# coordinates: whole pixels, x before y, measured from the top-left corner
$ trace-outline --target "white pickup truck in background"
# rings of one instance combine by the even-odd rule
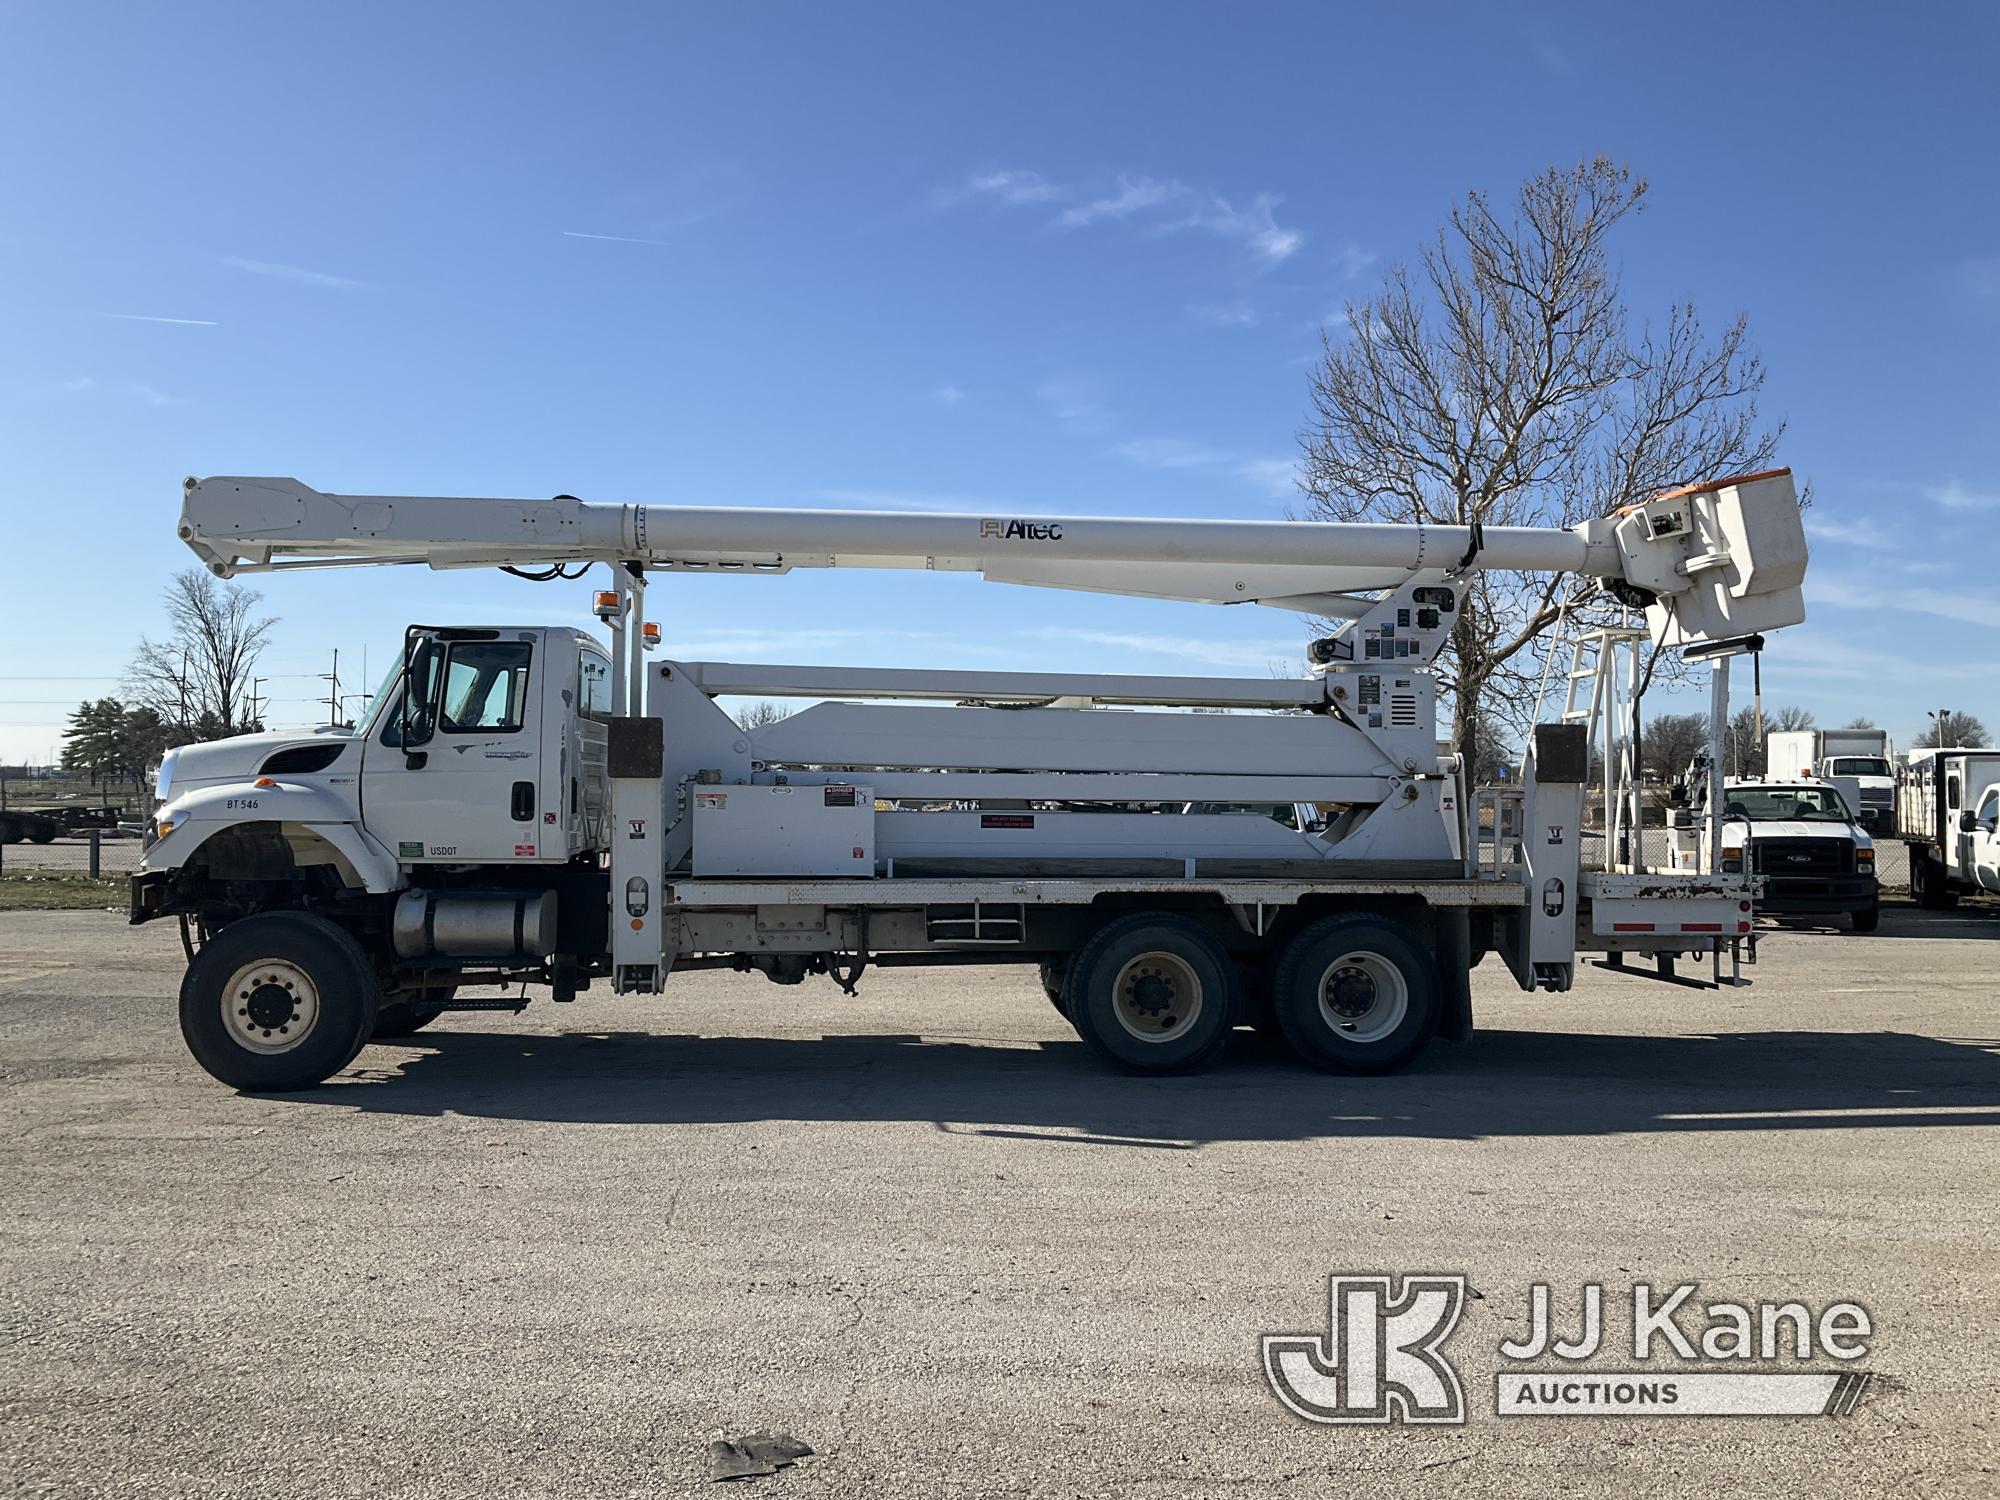
[[[1837,783],[1863,826],[1873,832],[1888,832],[1894,821],[1897,787],[1887,732],[1869,727],[1832,730],[1814,729],[1772,732],[1766,742],[1766,775],[1775,780],[1818,779]]]
[[[1759,914],[1778,916],[1847,914],[1855,932],[1875,931],[1880,916],[1873,838],[1858,824],[1840,788],[1821,779],[1725,780],[1721,840],[1721,872],[1763,877],[1763,890],[1756,903]],[[1686,868],[1699,868],[1700,821],[1680,818],[1673,825],[1677,863]],[[1698,775],[1691,779],[1696,790],[1706,785]]]

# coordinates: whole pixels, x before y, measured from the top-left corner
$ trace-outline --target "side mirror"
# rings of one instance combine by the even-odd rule
[[[1963,832],[1974,832],[1978,830],[1979,824],[1974,811],[1965,811],[1960,813],[1959,822],[1959,829]]]
[[[433,738],[435,732],[438,665],[440,652],[435,639],[413,628],[406,632],[403,657],[402,688],[398,701],[400,743],[406,753],[406,768],[414,770],[422,767],[427,757],[410,753]]]
[[[1688,785],[1683,781],[1675,781],[1669,787],[1669,801],[1671,806],[1678,807],[1685,806],[1688,800]]]

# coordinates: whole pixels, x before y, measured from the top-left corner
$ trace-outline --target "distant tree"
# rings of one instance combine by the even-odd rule
[[[1691,304],[1635,326],[1623,303],[1609,242],[1618,226],[1641,210],[1648,187],[1624,168],[1601,158],[1532,175],[1509,204],[1468,192],[1412,267],[1393,266],[1375,294],[1348,305],[1339,335],[1325,334],[1310,386],[1312,413],[1300,439],[1309,512],[1320,519],[1457,525],[1566,527],[1681,484],[1768,467],[1780,432],[1760,426],[1756,402],[1765,374],[1740,316],[1711,337]],[[1617,615],[1614,603],[1571,574],[1495,571],[1476,572],[1462,586],[1439,676],[1453,712],[1453,749],[1476,760],[1483,715],[1523,728],[1534,698],[1539,642],[1566,610],[1583,625]]]
[[[1849,730],[1874,730],[1880,727],[1872,720],[1866,717],[1858,715],[1839,728]]]
[[[1696,755],[1706,743],[1708,728],[1708,715],[1695,713],[1661,715],[1641,723],[1643,765],[1665,779],[1671,780],[1683,776]]]
[[[756,729],[780,722],[792,715],[790,710],[769,700],[756,700],[747,705],[735,715],[737,723],[744,729]]]
[[[1766,774],[1768,737],[1771,733],[1796,731],[1815,727],[1815,716],[1807,709],[1793,705],[1780,705],[1765,710],[1760,724],[1753,704],[1738,710],[1730,717],[1724,747],[1725,773],[1734,776],[1761,776]]]
[[[169,729],[151,709],[129,707],[114,697],[84,703],[71,715],[60,762],[67,775],[86,777],[93,786],[103,781],[130,787],[135,803],[145,805],[150,774],[163,755],[170,741]]]
[[[249,709],[253,669],[265,648],[276,618],[254,616],[261,594],[195,567],[176,574],[163,595],[170,629],[164,641],[143,638],[126,674],[127,696],[138,705],[149,709],[186,739],[215,739],[246,732],[252,725]]]
[[[1934,716],[1929,726],[1916,740],[1916,748],[1981,748],[1989,745],[1988,732],[1980,720],[1971,714],[1955,711],[1944,711],[1941,718]]]

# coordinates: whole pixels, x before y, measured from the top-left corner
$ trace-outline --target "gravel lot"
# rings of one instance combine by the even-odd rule
[[[1992,973],[2000,915],[1890,909],[1877,937],[1786,931],[1766,941],[1753,989],[1707,993],[1590,971],[1569,997],[1522,997],[1493,963],[1475,976],[1483,1035],[1393,1079],[1341,1081],[1302,1071],[1248,1035],[1220,1069],[1193,1079],[1138,1081],[1101,1072],[1019,969],[871,974],[858,1000],[736,976],[685,976],[664,997],[447,1017],[412,1043],[374,1046],[329,1087],[288,1098],[237,1097],[199,1073],[180,1048],[172,1005],[181,962],[174,932],[90,912],[0,915],[0,1472],[16,1495],[640,1497],[709,1491],[705,1445],[716,1429],[789,1428],[819,1451],[751,1492],[843,1495],[1602,1494],[1985,1495],[2000,1489],[1995,1227],[2000,1221],[2000,1034]],[[1527,1285],[1606,1282],[1614,1339],[1632,1280],[1701,1282],[1701,1297],[1862,1301],[1875,1315],[1874,1389],[1847,1419],[1495,1419],[1496,1342],[1521,1327]],[[1260,1332],[1324,1330],[1328,1272],[1464,1270],[1480,1292],[1450,1344],[1473,1404],[1463,1427],[1312,1427],[1280,1410],[1259,1372]]]

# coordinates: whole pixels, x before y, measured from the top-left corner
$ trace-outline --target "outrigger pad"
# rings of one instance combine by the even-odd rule
[[[1582,724],[1547,723],[1534,725],[1534,763],[1536,780],[1546,783],[1586,783],[1589,779],[1589,730]]]
[[[663,721],[657,718],[616,717],[607,720],[607,774],[614,778],[641,778],[658,779],[664,774]]]

